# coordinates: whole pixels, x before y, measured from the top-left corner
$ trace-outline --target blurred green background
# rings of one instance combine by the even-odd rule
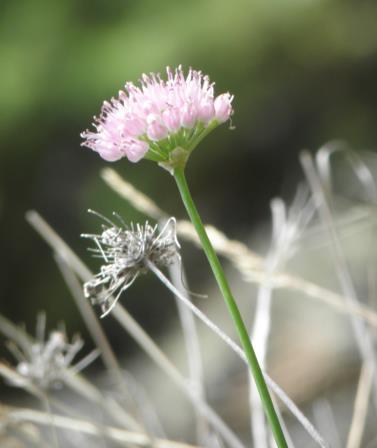
[[[99,222],[85,212],[90,207],[108,215],[115,209],[127,220],[138,218],[99,178],[99,170],[106,165],[94,152],[80,147],[80,132],[90,126],[93,114],[98,114],[103,100],[115,95],[127,80],[136,81],[142,72],[164,71],[165,66],[191,66],[208,74],[216,83],[217,94],[228,90],[235,95],[234,131],[224,126],[206,139],[189,162],[188,175],[204,219],[240,239],[269,214],[269,200],[276,195],[289,195],[300,174],[297,153],[304,148],[314,150],[330,139],[343,138],[355,148],[374,148],[377,140],[377,1],[323,0],[238,0],[144,1],[116,0],[2,0],[0,4],[0,192],[1,256],[0,311],[15,321],[34,322],[36,310],[45,309],[51,324],[62,318],[70,330],[85,330],[46,246],[25,222],[25,211],[35,207],[92,267],[96,266],[86,252],[80,233],[95,230]],[[134,165],[124,160],[112,165],[119,173],[153,198],[163,208],[180,217],[184,216],[172,179],[149,161]],[[155,286],[155,280],[147,277],[128,292],[127,305],[141,320],[150,320],[149,329],[158,332],[165,324],[163,319],[156,319],[161,303],[151,299],[146,285]],[[199,280],[209,270],[201,259],[192,274]],[[103,322],[110,335],[115,331],[111,322]],[[166,306],[166,314],[173,312]],[[124,338],[118,345],[125,346]]]

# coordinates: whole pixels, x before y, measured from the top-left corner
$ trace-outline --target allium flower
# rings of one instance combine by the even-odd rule
[[[37,339],[29,344],[18,345],[14,342],[10,341],[7,346],[18,362],[16,369],[19,374],[27,380],[43,389],[47,389],[53,387],[58,387],[61,385],[65,368],[72,367],[77,372],[86,367],[98,354],[96,350],[80,361],[75,366],[71,366],[73,359],[83,346],[83,341],[79,336],[75,336],[70,344],[67,339],[65,332],[60,330],[52,331],[45,341],[45,314],[39,314],[37,321]],[[23,387],[23,383],[16,378],[11,385]]]
[[[148,272],[148,262],[160,267],[169,266],[179,259],[179,251],[180,247],[176,235],[176,222],[174,217],[169,219],[160,233],[157,232],[158,226],[152,226],[147,222],[143,225],[137,224],[135,228],[132,224],[129,229],[120,217],[116,215],[121,223],[120,227],[103,216],[99,215],[110,225],[103,225],[102,234],[84,234],[83,237],[91,239],[95,242],[96,246],[92,251],[97,256],[101,257],[105,262],[101,267],[99,273],[92,279],[84,284],[84,296],[90,298],[93,304],[100,305],[103,317],[109,313],[115,305],[123,291],[130,287],[139,275]],[[98,213],[91,211],[90,212],[98,215]]]
[[[162,79],[159,74],[142,75],[139,88],[130,82],[125,85],[125,91],[120,91],[118,98],[113,98],[110,102],[104,101],[99,118],[95,117],[93,125],[96,131],[85,131],[80,135],[86,140],[81,144],[90,148],[99,153],[102,158],[108,161],[115,161],[125,156],[132,162],[137,162],[144,157],[148,159],[164,163],[171,161],[171,154],[178,148],[184,151],[186,157],[206,135],[218,125],[228,120],[233,112],[232,105],[233,96],[227,93],[214,97],[214,84],[199,71],[190,69],[186,78],[180,65],[175,71],[167,68],[167,80]]]

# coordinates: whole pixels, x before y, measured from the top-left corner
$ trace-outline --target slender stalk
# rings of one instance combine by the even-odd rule
[[[364,363],[361,370],[355,400],[352,420],[347,440],[346,448],[360,448],[362,443],[363,435],[367,420],[368,407],[373,380],[373,371],[370,365]]]
[[[55,427],[90,435],[96,437],[101,437],[103,436],[116,442],[122,443],[122,446],[137,446],[153,448],[198,448],[198,447],[181,442],[159,438],[151,441],[149,437],[143,433],[127,431],[121,428],[107,425],[100,429],[98,423],[78,418],[74,418],[55,414],[50,415],[46,413],[32,409],[15,407],[11,408],[5,408],[6,416],[10,421],[25,422],[29,422],[40,425],[50,425],[50,418],[53,418]]]
[[[205,399],[205,395],[203,379],[203,372],[202,359],[199,340],[196,326],[196,322],[192,311],[188,308],[176,296],[176,303],[186,349],[186,354],[189,378],[192,384],[193,389],[199,397]],[[175,263],[169,267],[169,275],[173,285],[189,300],[188,292],[182,286],[187,284],[183,263],[179,263]],[[207,440],[209,440],[214,434],[200,412],[196,412],[196,429],[198,441],[205,445]]]
[[[279,448],[286,448],[288,447],[270,395],[246,328],[235,300],[233,296],[221,265],[206,232],[189,190],[184,173],[184,169],[180,167],[175,167],[173,174],[175,179],[184,204],[188,214],[196,230],[201,241],[202,246],[211,267],[216,280],[221,291],[230,314],[236,327],[240,340],[245,352],[251,372],[253,376],[264,407],[265,412],[271,427],[276,443]]]
[[[52,415],[50,400],[47,394],[48,393],[43,393],[42,401],[44,406],[45,406],[47,414],[49,418],[49,422],[51,430],[52,436],[53,444],[55,448],[60,448],[59,439],[58,440],[57,430],[54,423],[54,419]]]

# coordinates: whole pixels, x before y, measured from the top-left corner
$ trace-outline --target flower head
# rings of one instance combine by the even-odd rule
[[[162,230],[158,234],[158,225],[152,226],[147,222],[143,225],[137,224],[135,228],[132,223],[129,229],[118,215],[120,226],[99,215],[110,225],[103,225],[101,234],[84,234],[83,237],[92,239],[97,246],[91,250],[97,256],[101,257],[105,262],[95,276],[84,284],[84,295],[91,300],[93,304],[101,305],[102,317],[108,314],[115,305],[123,291],[130,287],[139,275],[148,271],[148,263],[150,262],[157,266],[162,267],[170,265],[179,259],[179,245],[176,235],[176,223],[174,218],[169,219]]]
[[[45,329],[46,321],[45,314],[41,313],[38,317],[37,322],[37,336],[36,340],[21,344],[17,344],[11,340],[8,344],[8,347],[18,361],[16,369],[21,378],[22,377],[43,389],[47,389],[51,387],[58,387],[61,385],[65,369],[71,366],[72,361],[83,346],[83,341],[79,336],[75,336],[70,343],[64,330],[53,330],[45,340]],[[93,360],[98,355],[96,350],[80,361],[73,368],[76,372],[81,370]],[[23,387],[23,380],[16,379],[11,383],[15,386]]]
[[[90,148],[99,153],[102,158],[108,161],[115,161],[126,156],[131,162],[136,162],[145,157],[149,159],[164,163],[169,162],[172,152],[179,147],[189,154],[204,136],[217,126],[229,119],[233,111],[232,104],[233,96],[227,93],[214,97],[214,84],[199,71],[190,69],[186,78],[180,66],[174,71],[167,67],[167,80],[162,79],[159,74],[142,75],[139,88],[130,82],[125,85],[125,91],[120,91],[118,97],[104,102],[99,118],[94,118],[95,131],[85,131],[80,135],[85,139],[82,145]]]

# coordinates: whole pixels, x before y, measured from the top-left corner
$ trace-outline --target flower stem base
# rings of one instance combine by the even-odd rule
[[[167,161],[159,162],[158,165],[168,171],[173,176],[176,169],[180,169],[184,170],[186,164],[189,156],[190,152],[182,148],[178,147],[172,151],[169,155],[169,160]]]

